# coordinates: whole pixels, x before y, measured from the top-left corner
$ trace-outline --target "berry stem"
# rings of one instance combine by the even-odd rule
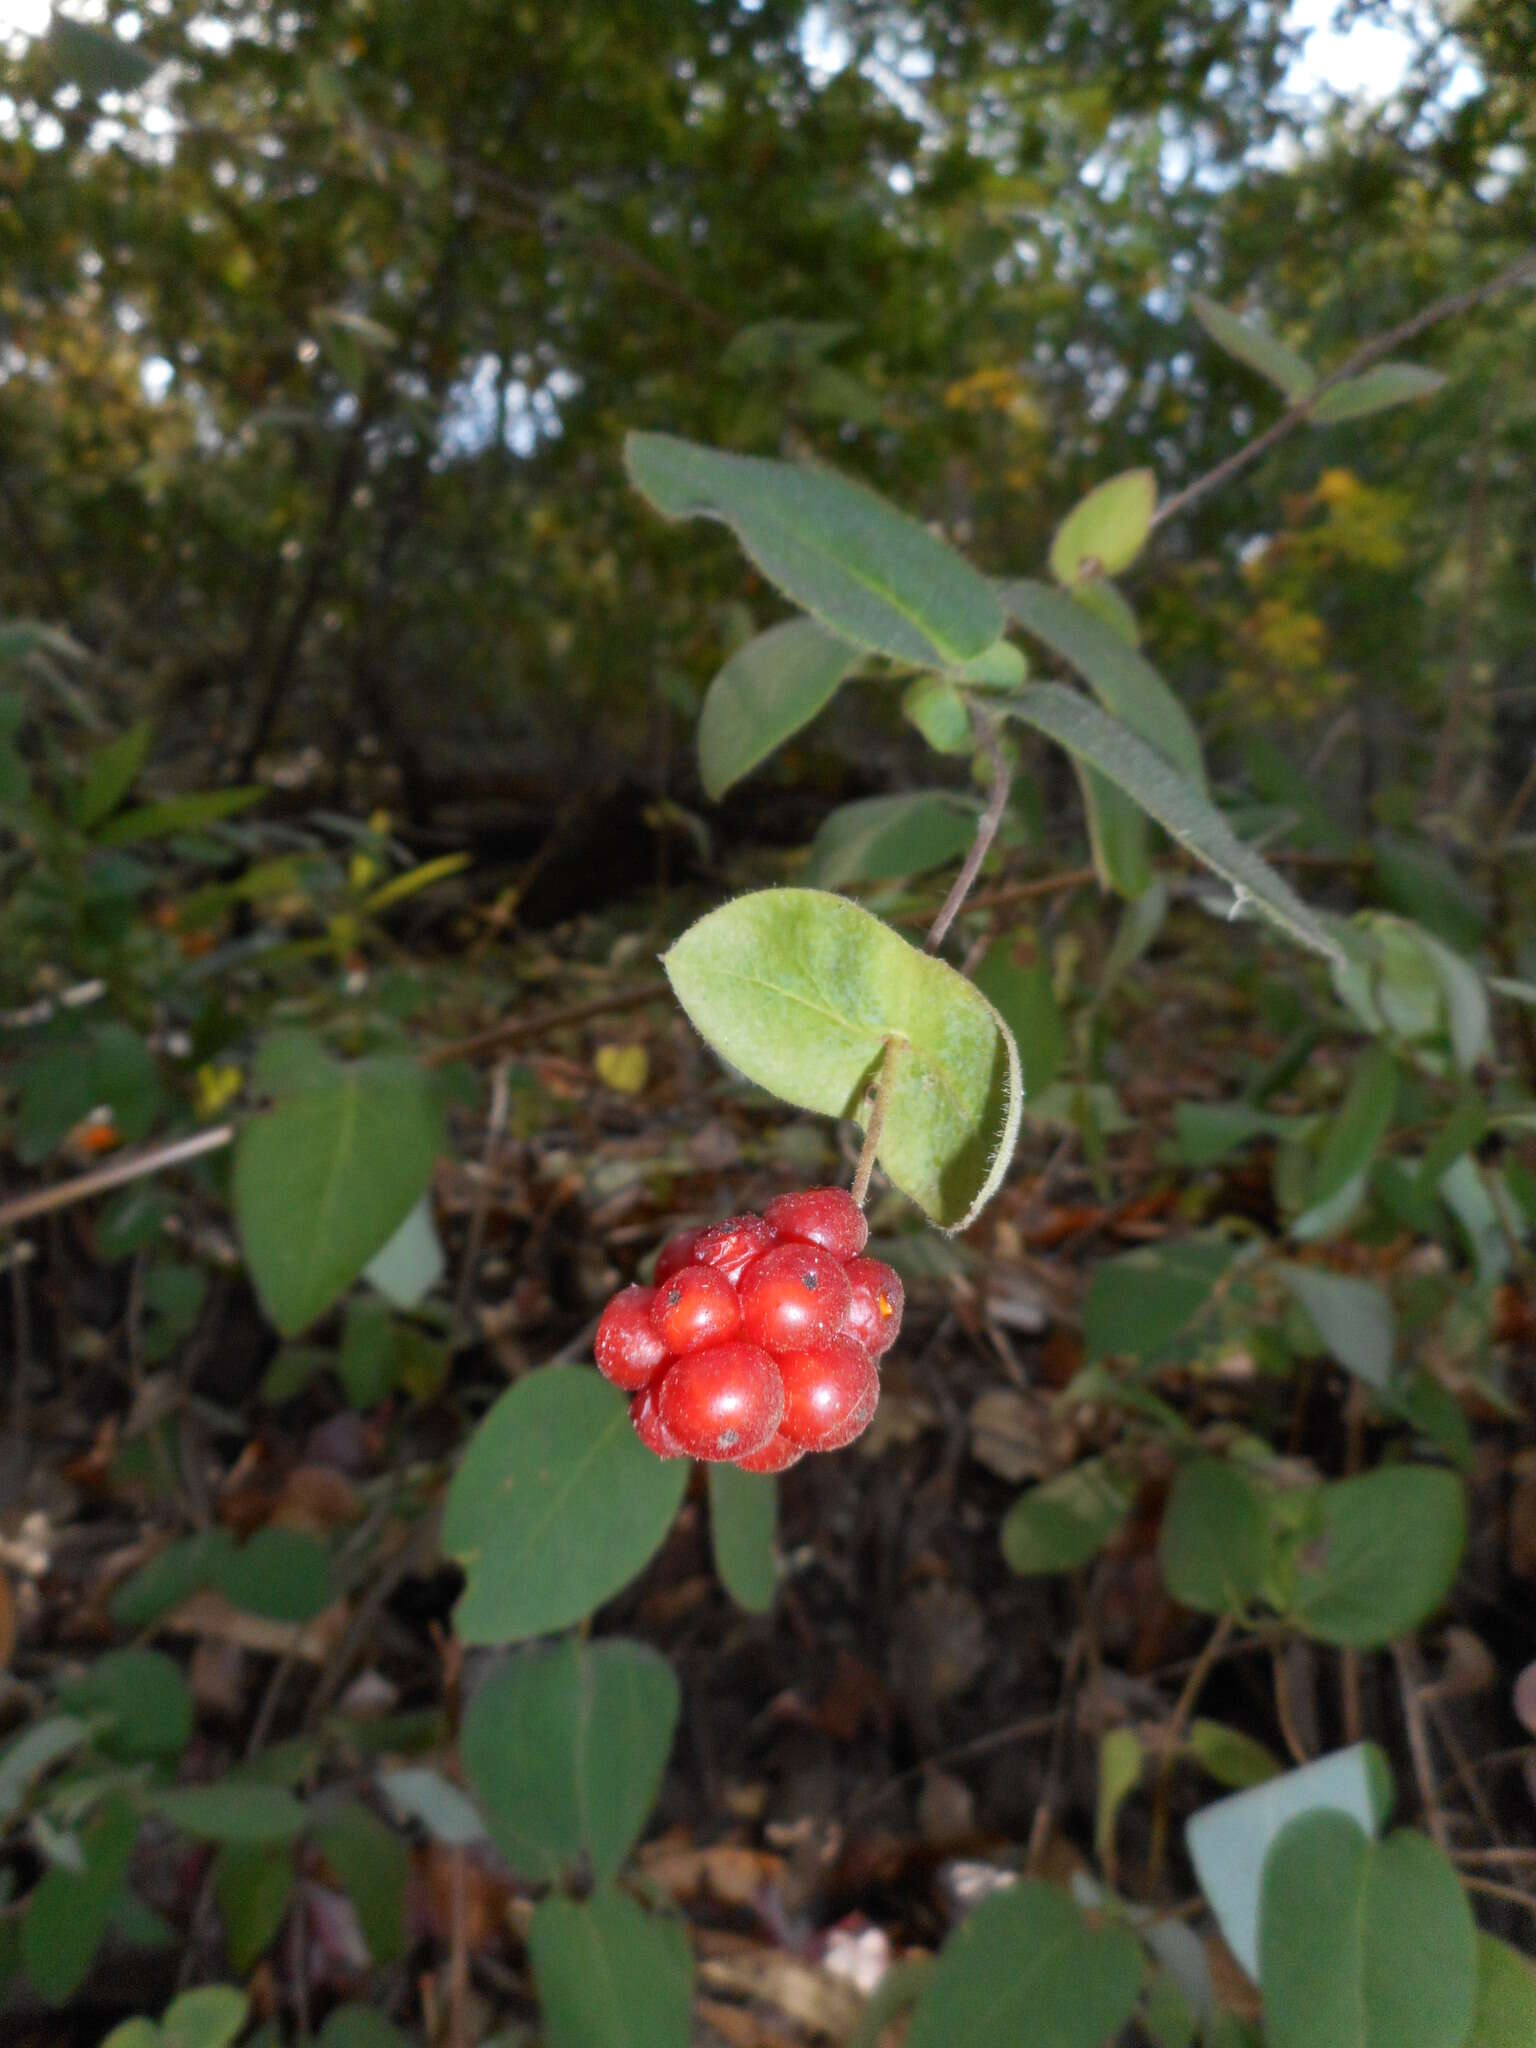
[[[937,952],[975,883],[1002,822],[1011,788],[1011,771],[996,722],[978,705],[973,704],[971,714],[976,739],[990,761],[992,781],[987,803],[978,822],[975,838],[962,866],[925,939],[925,951]]]
[[[870,1182],[883,1131],[890,1088],[898,1060],[899,1040],[887,1036],[875,1085],[872,1106],[850,1192],[853,1200],[861,1209],[865,1206]]]

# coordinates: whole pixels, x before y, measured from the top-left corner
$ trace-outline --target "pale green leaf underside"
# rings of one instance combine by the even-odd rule
[[[1307,398],[1316,387],[1317,374],[1303,358],[1267,330],[1232,314],[1203,295],[1196,294],[1190,302],[1199,322],[1223,350],[1272,382],[1294,402]]]
[[[1010,702],[1009,711],[1090,764],[1133,799],[1193,855],[1224,878],[1300,942],[1333,961],[1342,958],[1336,939],[1289,885],[1236,836],[1223,816],[1190,782],[1133,733],[1064,685],[1033,685]]]
[[[1001,637],[1004,622],[1000,604],[985,579],[945,543],[867,489],[834,472],[722,452],[665,434],[630,433],[624,447],[630,480],[666,518],[711,517],[730,526],[744,550],[772,583],[830,630],[865,648],[924,665],[953,666],[979,656]]]
[[[697,739],[701,779],[708,797],[716,801],[820,713],[861,658],[861,652],[806,617],[782,622],[749,640],[729,658],[710,684],[700,716]]]
[[[1053,539],[1049,557],[1050,570],[1062,584],[1071,584],[1081,575],[1116,575],[1131,564],[1147,540],[1156,507],[1156,483],[1152,470],[1142,468],[1110,478],[1090,491],[1066,516]]]
[[[960,858],[975,838],[979,806],[973,799],[944,790],[895,794],[859,800],[836,809],[824,819],[813,841],[804,878],[813,886],[835,891],[851,883],[900,879],[923,875]]]
[[[867,912],[845,899],[809,889],[764,890],[735,899],[692,926],[663,960],[675,993],[700,1034],[743,1076],[790,1103],[828,1116],[864,1118],[863,1099],[889,1037],[898,1043],[879,1162],[894,1184],[944,1229],[963,1229],[993,1194],[1013,1154],[1024,1092],[1016,1047],[1002,1019],[975,987],[948,965],[920,952]]]
[[[1446,382],[1445,376],[1415,364],[1386,362],[1331,387],[1321,395],[1311,409],[1312,423],[1325,426],[1365,416],[1436,393]]]

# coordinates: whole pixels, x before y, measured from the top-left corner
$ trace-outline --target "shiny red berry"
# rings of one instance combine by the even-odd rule
[[[806,1455],[805,1450],[785,1435],[781,1428],[765,1448],[748,1456],[738,1458],[735,1462],[740,1470],[756,1474],[777,1474],[797,1463]]]
[[[827,1187],[780,1195],[768,1204],[763,1216],[782,1238],[818,1244],[842,1261],[859,1256],[869,1238],[867,1220],[849,1192],[841,1188]]]
[[[780,1432],[810,1451],[828,1451],[841,1448],[859,1434],[873,1412],[871,1397],[878,1398],[878,1374],[869,1353],[850,1336],[837,1336],[816,1347],[782,1356],[778,1362],[784,1389],[784,1411]]]
[[[764,1218],[752,1213],[725,1219],[701,1231],[695,1239],[691,1263],[706,1265],[724,1274],[735,1285],[746,1267],[778,1242],[779,1234]]]
[[[692,1264],[680,1268],[656,1289],[651,1309],[652,1326],[671,1352],[679,1355],[722,1343],[736,1335],[742,1323],[735,1289],[724,1275],[709,1267]]]
[[[730,1461],[762,1451],[776,1435],[783,1412],[783,1389],[777,1367],[765,1351],[752,1344],[735,1342],[691,1352],[668,1368],[661,1381],[659,1409],[663,1427],[688,1455],[710,1461]]]
[[[658,1376],[632,1398],[630,1405],[630,1418],[636,1434],[644,1446],[661,1459],[677,1458],[687,1455],[662,1421],[659,1406],[659,1393],[664,1374]]]
[[[599,1322],[594,1343],[594,1355],[599,1371],[612,1383],[630,1393],[646,1385],[670,1353],[652,1323],[650,1313],[654,1298],[654,1289],[632,1285],[610,1299]]]
[[[805,1349],[825,1341],[844,1328],[853,1295],[839,1260],[824,1248],[809,1243],[787,1243],[770,1250],[746,1269],[739,1287],[741,1315],[747,1337],[776,1353]]]
[[[664,1244],[656,1258],[653,1275],[654,1284],[659,1285],[682,1267],[694,1262],[694,1246],[702,1231],[694,1230],[676,1235]]]
[[[904,1289],[899,1275],[888,1265],[875,1259],[861,1258],[850,1261],[844,1269],[853,1293],[847,1328],[878,1360],[895,1342],[900,1330],[904,1305]]]

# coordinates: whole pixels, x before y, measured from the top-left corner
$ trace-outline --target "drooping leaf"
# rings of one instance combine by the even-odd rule
[[[292,1792],[276,1785],[226,1779],[217,1783],[159,1793],[154,1800],[155,1810],[174,1827],[201,1839],[247,1846],[291,1841],[305,1828],[305,1808]]]
[[[1003,613],[989,585],[962,557],[872,492],[834,472],[730,454],[663,434],[631,433],[625,440],[625,461],[632,483],[669,519],[701,516],[724,521],[765,576],[823,626],[859,646],[927,666],[956,665],[981,654],[1002,636]]]
[[[249,1972],[275,1939],[288,1910],[295,1882],[294,1857],[287,1843],[251,1845],[226,1843],[219,1851],[214,1868],[215,1895],[223,1923],[229,1958],[237,1972]]]
[[[1285,1286],[1307,1315],[1328,1353],[1363,1382],[1380,1391],[1390,1380],[1395,1344],[1395,1321],[1391,1302],[1385,1291],[1375,1283],[1314,1267],[1285,1263],[1277,1268]]]
[[[96,1741],[107,1753],[128,1760],[177,1756],[190,1739],[193,1725],[192,1695],[179,1667],[169,1656],[149,1649],[127,1649],[102,1655],[83,1676],[60,1687],[59,1700],[73,1715],[106,1717],[108,1725]]]
[[[1001,585],[1001,596],[1009,614],[1075,670],[1087,682],[1107,712],[1155,750],[1203,794],[1206,784],[1201,743],[1188,715],[1163,678],[1123,635],[1088,611],[1075,597],[1027,579]]]
[[[1111,478],[1095,487],[1076,505],[1056,531],[1049,554],[1051,572],[1063,586],[1073,584],[1083,577],[1116,576],[1134,561],[1150,534],[1157,497],[1156,479],[1151,469],[1135,469]]]
[[[1226,352],[1275,384],[1292,402],[1306,399],[1316,387],[1317,374],[1302,357],[1256,322],[1236,316],[1203,295],[1195,294],[1191,301],[1192,310],[1209,335]]]
[[[1371,1648],[1411,1633],[1445,1600],[1458,1568],[1466,1539],[1466,1494],[1460,1476],[1431,1466],[1391,1466],[1319,1488],[1307,1541],[1298,1558],[1290,1619],[1322,1641]]]
[[[1260,1916],[1260,1986],[1263,1995],[1266,2039],[1276,2048],[1315,2048],[1323,2040],[1338,2048],[1462,2048],[1474,2018],[1477,1971],[1476,1930],[1464,1891],[1450,1861],[1425,1837],[1405,1830],[1373,1842],[1355,1819],[1338,1812],[1313,1812],[1290,1821],[1269,1850],[1263,1870]]]
[[[1320,1811],[1342,1812],[1374,1836],[1391,1810],[1393,1787],[1385,1756],[1371,1744],[1360,1744],[1317,1760],[1201,1809],[1186,1825],[1187,1844],[1201,1890],[1213,1910],[1226,1943],[1250,1977],[1258,1980],[1260,1892],[1264,1865],[1270,1848],[1284,1827],[1299,1815]]]
[[[529,1929],[528,1944],[547,2048],[689,2048],[694,1967],[685,1930],[678,1922],[647,1914],[624,1893],[602,1888],[583,1903],[553,1896],[538,1907]]]
[[[113,1794],[82,1834],[83,1868],[77,1871],[55,1865],[44,1874],[27,1901],[22,1927],[22,1953],[28,1975],[37,1992],[52,2006],[66,2003],[86,1977],[109,1922],[125,1879],[139,1816],[123,1795]]]
[[[834,890],[850,883],[916,877],[956,860],[969,848],[975,836],[979,806],[972,799],[949,791],[927,791],[862,799],[837,808],[824,819],[813,840],[805,878],[812,887]]]
[[[1073,759],[1072,764],[1082,795],[1093,867],[1101,888],[1130,902],[1138,901],[1151,888],[1155,875],[1151,854],[1151,826],[1147,815],[1123,791],[1082,760]]]
[[[1407,402],[1431,396],[1447,382],[1442,374],[1409,363],[1385,362],[1337,384],[1323,393],[1311,407],[1311,420],[1316,425],[1334,424],[1372,414]]]
[[[614,1638],[588,1643],[568,1639],[550,1650],[523,1650],[484,1684],[471,1700],[462,1735],[463,1764],[497,1846],[519,1874],[534,1883],[553,1882],[585,1858],[600,1882],[614,1877],[644,1828],[671,1745],[681,1702],[677,1682],[667,1662],[644,1644]]]
[[[1029,1879],[993,1896],[973,1911],[948,1940],[917,2001],[907,2036],[907,2048],[1018,2048],[1023,2041],[1049,2048],[1106,2048],[1129,2019],[1140,1989],[1143,1958],[1134,1936],[1124,1926],[1091,1927],[1076,1904],[1060,1890]]]
[[[151,721],[141,721],[95,752],[73,798],[71,809],[74,824],[88,832],[112,813],[127,794],[144,764],[154,731]]]
[[[266,792],[259,786],[196,793],[157,801],[118,814],[100,826],[94,837],[98,846],[121,847],[198,831],[210,825],[236,816],[260,802]]]
[[[330,1307],[403,1224],[428,1185],[442,1141],[442,1104],[432,1078],[415,1062],[394,1056],[380,1056],[345,1066],[327,1063],[244,1128],[236,1146],[233,1183],[236,1216],[256,1290],[276,1326],[285,1335],[294,1335]]]
[[[782,622],[753,638],[732,655],[710,683],[700,715],[697,736],[700,775],[707,795],[715,802],[819,714],[862,658],[860,651],[807,617]]]
[[[478,1426],[450,1487],[442,1532],[443,1549],[465,1567],[468,1583],[455,1611],[455,1631],[467,1643],[504,1643],[558,1630],[582,1619],[637,1574],[658,1547],[682,1499],[690,1467],[687,1460],[661,1461],[641,1445],[632,1430],[626,1399],[589,1369],[557,1365],[529,1374],[501,1396]]]
[[[1164,1582],[1174,1598],[1203,1613],[1240,1615],[1257,1599],[1270,1563],[1270,1540],[1263,1500],[1252,1482],[1235,1465],[1217,1458],[1200,1458],[1180,1468],[1165,1511],[1158,1552]]]
[[[1027,1576],[1073,1571],[1094,1558],[1126,1520],[1134,1500],[1135,1484],[1111,1469],[1102,1459],[1091,1458],[1026,1491],[1010,1508],[1000,1528],[1002,1555],[1012,1571]]]
[[[1294,1224],[1292,1234],[1305,1241],[1334,1226],[1334,1204],[1348,1192],[1363,1187],[1364,1178],[1390,1125],[1396,1102],[1398,1079],[1396,1062],[1390,1048],[1378,1043],[1366,1049],[1357,1060],[1343,1101],[1330,1124],[1307,1187],[1305,1214]]]
[[[318,1823],[314,1831],[315,1842],[353,1904],[373,1961],[386,1964],[399,1958],[405,1945],[405,1906],[411,1862],[403,1841],[358,1800],[348,1800]]]
[[[1296,939],[1329,959],[1340,957],[1339,942],[1293,890],[1233,833],[1226,821],[1193,784],[1133,733],[1077,693],[1061,685],[1031,685],[1009,701],[1010,711],[1098,770],[1134,800],[1192,854],[1231,883],[1241,900],[1250,900]]]
[[[775,1551],[777,1487],[774,1477],[742,1472],[728,1464],[711,1464],[708,1468],[711,1541],[716,1568],[723,1583],[740,1606],[753,1613],[767,1613],[773,1605],[777,1577]]]
[[[965,1228],[994,1192],[1012,1156],[1023,1097],[1018,1057],[1011,1035],[990,1003],[961,974],[910,945],[869,913],[836,895],[784,888],[738,897],[692,926],[663,959],[673,990],[700,1034],[745,1077],[797,1106],[831,1116],[865,1117],[864,1094],[891,1039],[897,1048],[878,1160],[894,1184],[943,1228]]]

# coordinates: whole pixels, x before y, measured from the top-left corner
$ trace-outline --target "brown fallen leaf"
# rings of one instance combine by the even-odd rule
[[[852,1987],[787,1952],[704,1930],[695,1930],[695,1944],[699,1951],[699,1981],[707,1990],[726,1993],[762,2004],[822,2038],[843,2041],[857,2023],[864,2001]]]
[[[160,1618],[157,1626],[172,1633],[213,1639],[272,1656],[291,1656],[322,1666],[342,1636],[348,1621],[348,1604],[340,1599],[304,1625],[275,1621],[241,1611],[214,1589],[202,1589]]]
[[[767,1851],[738,1844],[720,1844],[703,1848],[690,1848],[663,1840],[641,1851],[638,1860],[643,1875],[679,1904],[691,1904],[701,1899],[736,1908],[751,1908],[765,1891],[776,1889],[782,1879],[786,1859]]]
[[[1014,1389],[998,1387],[983,1392],[972,1405],[969,1418],[970,1454],[977,1463],[1011,1484],[1043,1477],[1048,1468],[1049,1417],[1043,1403],[1030,1399]]]
[[[270,1524],[323,1538],[361,1519],[364,1509],[356,1492],[344,1474],[331,1465],[307,1464],[298,1466],[288,1474],[271,1507]]]

